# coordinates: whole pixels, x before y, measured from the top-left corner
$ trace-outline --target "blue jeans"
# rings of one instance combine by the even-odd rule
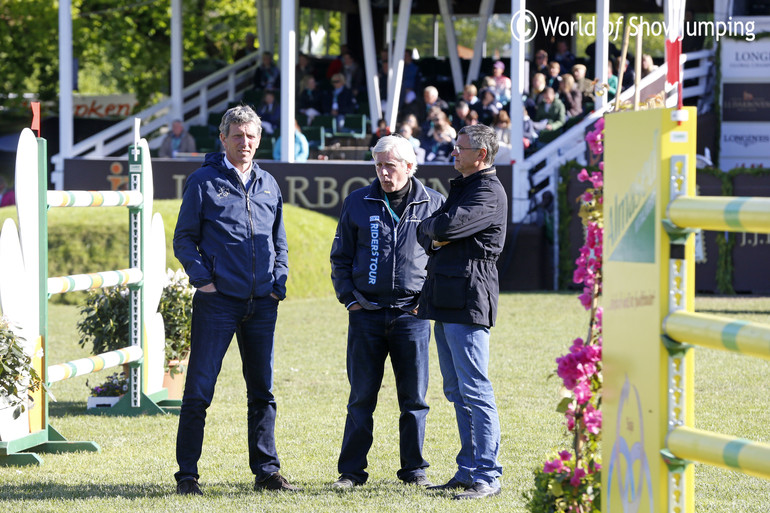
[[[199,477],[197,465],[202,449],[206,412],[211,402],[222,363],[233,336],[237,338],[247,393],[248,445],[250,470],[261,480],[278,471],[280,466],[275,446],[274,429],[276,413],[276,403],[272,393],[274,332],[277,316],[278,301],[269,296],[244,300],[223,295],[218,292],[208,293],[196,291],[193,301],[191,349],[178,429],[176,453],[179,470],[175,475],[177,481]]]
[[[489,328],[478,325],[447,323],[436,321],[434,327],[439,362],[443,380],[443,387],[446,398],[454,404],[461,444],[456,460],[458,468],[455,478],[465,484],[482,481],[495,488],[500,486],[498,479],[502,474],[502,468],[497,460],[500,443],[500,425],[492,385],[488,377],[489,349]]]
[[[429,464],[422,455],[426,416],[429,410],[425,397],[428,388],[430,323],[398,309],[383,309],[374,311],[360,310],[350,312],[347,353],[347,373],[351,389],[342,447],[338,463],[338,473],[363,484],[367,479],[367,454],[373,442],[373,417],[384,374],[384,364],[389,353],[394,372],[400,413],[399,423],[400,445],[400,469],[397,473],[398,479],[409,480],[424,473]]]

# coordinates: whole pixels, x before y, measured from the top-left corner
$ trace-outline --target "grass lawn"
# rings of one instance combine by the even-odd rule
[[[502,423],[503,493],[498,497],[476,502],[450,501],[447,495],[433,496],[398,482],[398,414],[392,372],[387,371],[375,419],[375,441],[369,456],[370,482],[350,492],[337,493],[327,486],[337,478],[336,461],[341,443],[348,389],[345,373],[346,313],[331,296],[312,299],[288,299],[279,310],[275,364],[275,393],[278,401],[277,442],[284,474],[305,490],[296,494],[254,493],[251,488],[253,480],[247,463],[245,394],[235,343],[228,352],[209,416],[200,468],[204,497],[192,498],[174,495],[176,416],[110,417],[85,415],[86,381],[99,382],[111,370],[54,384],[52,390],[59,401],[50,405],[51,424],[69,440],[90,440],[99,443],[102,452],[45,455],[42,467],[0,468],[0,499],[3,511],[35,512],[68,511],[340,511],[436,511],[525,511],[522,493],[533,485],[531,470],[542,462],[547,454],[566,445],[562,417],[554,411],[558,398],[558,380],[548,378],[555,368],[554,359],[565,351],[574,337],[584,334],[587,316],[572,293],[502,294],[498,324],[492,331],[491,371]],[[700,349],[696,354],[696,426],[768,443],[770,439],[770,415],[767,402],[770,362]],[[696,467],[696,512],[765,512],[770,482],[700,465]],[[453,473],[458,442],[453,410],[442,394],[440,374],[433,345],[428,401],[431,406],[425,438],[425,457],[431,464],[427,474],[436,484],[446,481]],[[51,304],[49,364],[87,355],[76,341],[77,307]],[[716,312],[730,311],[743,318],[770,322],[770,300],[763,298],[698,298],[697,310]]]

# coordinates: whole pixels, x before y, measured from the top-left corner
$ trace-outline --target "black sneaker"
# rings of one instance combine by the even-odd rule
[[[404,484],[413,485],[428,488],[432,487],[434,485],[428,479],[425,475],[417,475],[407,479],[403,480]]]
[[[457,490],[459,489],[464,490],[470,487],[470,485],[461,482],[454,477],[446,483],[442,485],[438,485],[430,486],[426,489],[431,490],[439,491],[450,490]]]
[[[290,491],[299,491],[299,488],[290,484],[287,479],[277,472],[275,472],[262,481],[257,481],[255,478],[254,491],[265,490]]]
[[[331,488],[341,490],[346,489],[351,489],[356,486],[361,486],[361,483],[349,477],[341,476],[338,480],[331,484]]]
[[[477,481],[463,492],[458,494],[453,497],[454,500],[477,499],[494,496],[499,494],[501,490],[499,486],[495,488],[486,483],[481,481]]]
[[[189,478],[178,482],[177,486],[176,493],[180,495],[204,495],[200,489],[197,479],[193,478]]]

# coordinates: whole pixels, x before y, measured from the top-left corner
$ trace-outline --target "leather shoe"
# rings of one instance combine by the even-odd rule
[[[448,482],[442,485],[438,485],[430,486],[426,489],[430,490],[441,491],[447,490],[466,489],[470,486],[469,485],[461,482],[454,477],[452,477]]]
[[[330,486],[334,489],[351,489],[356,486],[360,486],[363,484],[350,478],[342,476]]]
[[[417,475],[410,478],[403,480],[404,484],[413,485],[428,488],[432,487],[434,485],[428,479],[425,475]]]
[[[258,482],[255,478],[254,491],[265,490],[290,491],[298,491],[299,488],[290,484],[287,479],[277,472],[275,472],[263,480]]]
[[[177,486],[176,493],[180,495],[204,495],[200,489],[197,479],[193,478],[189,478],[178,482]]]
[[[454,500],[477,499],[498,495],[501,490],[499,486],[495,488],[484,482],[480,481],[476,481],[468,488],[465,491],[458,494],[453,497]]]

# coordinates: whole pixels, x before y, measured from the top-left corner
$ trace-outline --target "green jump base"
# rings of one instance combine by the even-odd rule
[[[92,415],[132,416],[143,415],[149,415],[166,414],[167,412],[162,408],[148,395],[140,393],[140,403],[139,407],[131,407],[131,398],[129,394],[123,395],[114,406],[107,408],[97,408],[87,409],[86,413]]]
[[[95,442],[83,441],[68,441],[50,425],[47,429],[28,435],[17,440],[0,443],[0,466],[41,466],[44,461],[37,453],[52,454],[83,451],[88,452],[100,452],[100,447]]]

